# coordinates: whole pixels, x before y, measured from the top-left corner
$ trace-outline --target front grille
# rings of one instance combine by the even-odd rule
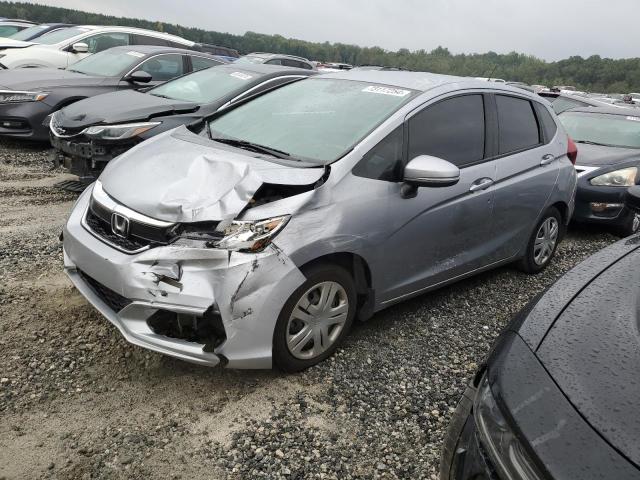
[[[120,295],[97,281],[78,269],[79,274],[83,279],[103,302],[116,312],[118,312],[130,304],[132,301]]]
[[[171,242],[175,237],[175,230],[173,226],[169,227],[162,227],[146,224],[133,219],[129,219],[129,231],[126,238],[115,234],[112,229],[111,222],[112,211],[92,199],[85,218],[86,225],[97,235],[109,243],[114,245],[123,250],[130,252],[138,251],[144,248],[160,245],[165,245]]]

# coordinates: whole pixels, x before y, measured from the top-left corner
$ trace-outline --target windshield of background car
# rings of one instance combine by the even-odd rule
[[[619,147],[640,148],[640,113],[637,117],[631,110],[628,115],[621,115],[594,113],[572,112],[568,111],[559,116],[567,132],[574,141],[583,141]]]
[[[240,64],[244,63],[249,64],[261,64],[265,62],[265,58],[264,57],[254,56],[250,56],[246,55],[239,58],[234,62],[236,63],[240,63]]]
[[[120,76],[127,72],[140,62],[145,55],[134,50],[126,50],[118,49],[116,50],[107,50],[88,56],[72,65],[68,70],[89,75],[111,77]]]
[[[408,89],[350,80],[313,78],[295,82],[259,97],[230,111],[226,114],[210,122],[211,137],[245,141],[285,152],[294,158],[317,164],[329,164],[341,157],[417,93]]]
[[[30,27],[25,29],[10,36],[9,38],[16,40],[24,41],[28,39],[49,27],[44,25],[35,25],[37,26]]]
[[[224,67],[212,67],[176,79],[163,84],[148,91],[150,94],[187,102],[202,104],[212,102],[235,91],[242,91],[249,85],[253,85],[255,80],[263,75],[262,74]]]
[[[45,34],[37,38],[36,42],[40,44],[44,44],[51,45],[59,43],[76,36],[87,32],[91,30],[79,27],[71,27],[60,30],[53,31]]]

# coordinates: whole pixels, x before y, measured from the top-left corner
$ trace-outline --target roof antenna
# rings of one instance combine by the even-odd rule
[[[497,67],[497,63],[492,70],[490,76],[488,77],[488,81],[491,81],[492,76],[493,78],[493,74],[494,74]]]

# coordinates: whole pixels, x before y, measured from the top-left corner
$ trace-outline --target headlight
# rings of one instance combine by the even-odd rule
[[[17,103],[24,102],[39,101],[44,100],[48,96],[47,92],[14,91],[12,90],[0,90],[0,103]]]
[[[200,248],[215,248],[233,251],[249,252],[253,253],[261,251],[269,245],[275,235],[283,229],[291,216],[287,215],[258,221],[233,221],[229,223],[219,224],[215,231],[202,228],[196,225],[183,225],[183,230],[178,233],[179,238],[173,245]]]
[[[617,186],[626,187],[635,185],[635,181],[638,169],[635,166],[626,168],[606,173],[591,179],[590,181],[591,185],[598,186]]]
[[[532,463],[520,442],[502,414],[492,395],[486,375],[477,391],[474,407],[474,416],[480,440],[498,471],[500,479],[539,480],[543,478]]]
[[[106,140],[116,140],[125,139],[137,136],[159,125],[162,122],[143,122],[139,123],[123,124],[117,125],[93,126],[86,129],[82,132],[87,136],[91,138]]]

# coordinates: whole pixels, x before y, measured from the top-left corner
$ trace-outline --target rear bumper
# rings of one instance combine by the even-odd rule
[[[80,197],[64,229],[64,268],[73,283],[91,304],[121,331],[123,336],[132,343],[167,355],[203,365],[215,366],[222,362],[232,368],[271,368],[273,331],[282,307],[291,295],[306,279],[289,258],[273,246],[258,254],[246,254],[222,250],[169,246],[157,247],[135,254],[127,254],[114,249],[97,238],[83,226],[81,220],[87,208],[92,189],[88,188]],[[153,329],[148,321],[159,312],[170,312],[190,317],[200,317],[212,311],[220,317],[225,335],[224,341],[213,346],[197,341],[188,341],[160,334]],[[87,281],[87,277],[130,302],[122,308],[113,306]]]

